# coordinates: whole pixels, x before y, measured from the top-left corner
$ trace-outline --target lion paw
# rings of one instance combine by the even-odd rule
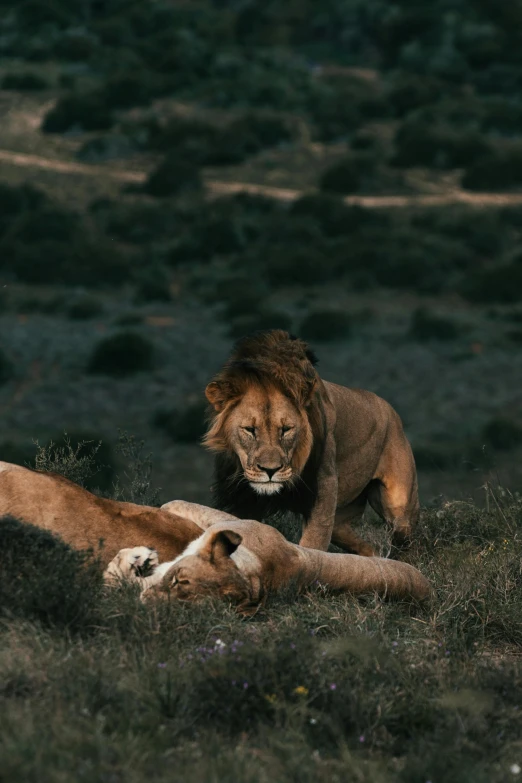
[[[144,546],[122,549],[111,562],[107,568],[104,575],[106,580],[121,579],[134,579],[147,576],[153,572],[159,563],[159,558],[156,551]]]

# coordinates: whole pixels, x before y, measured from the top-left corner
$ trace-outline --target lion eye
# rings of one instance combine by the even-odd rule
[[[254,436],[256,431],[255,427],[243,427],[243,429],[251,435]]]
[[[281,431],[282,436],[284,436],[293,430],[295,428],[288,426],[282,426]]]
[[[190,584],[190,580],[186,579],[180,579],[182,580],[178,580],[178,584],[182,585],[186,585]]]

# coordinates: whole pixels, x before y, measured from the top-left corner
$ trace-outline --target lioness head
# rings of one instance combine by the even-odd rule
[[[278,493],[284,486],[299,476],[311,452],[313,437],[306,409],[269,382],[252,382],[236,388],[227,383],[215,381],[206,386],[206,395],[217,414],[205,439],[206,446],[215,451],[234,451],[238,458],[245,478],[255,492],[266,495]]]
[[[149,593],[167,593],[178,600],[195,600],[208,595],[230,598],[235,604],[250,604],[252,595],[248,582],[239,570],[232,556],[242,541],[242,536],[231,530],[210,530],[195,541],[177,559],[156,588]]]

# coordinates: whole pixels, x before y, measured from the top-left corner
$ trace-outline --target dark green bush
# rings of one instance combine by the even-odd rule
[[[358,192],[363,184],[364,178],[374,170],[375,162],[372,154],[358,153],[349,155],[326,170],[322,175],[320,179],[320,187],[322,191],[327,191],[340,194],[349,194]]]
[[[396,132],[394,142],[395,152],[391,161],[392,165],[399,167],[425,166],[432,168],[448,169],[467,166],[473,163],[476,159],[489,153],[491,147],[481,134],[470,130],[459,131],[450,127],[442,126],[421,119],[413,118],[405,121]]]
[[[206,121],[196,118],[189,118],[177,115],[162,126],[155,122],[150,123],[146,131],[149,139],[148,145],[153,149],[165,152],[179,152],[180,156],[195,163],[203,165],[209,152],[216,143],[216,139],[220,131],[218,127]]]
[[[505,241],[509,241],[504,220],[500,210],[490,209],[478,209],[471,207],[460,207],[453,205],[449,207],[442,207],[435,210],[431,209],[423,210],[415,213],[412,218],[412,226],[422,232],[449,238],[463,243],[480,257],[494,256],[502,251]]]
[[[514,304],[522,300],[522,264],[520,260],[477,272],[472,276],[461,283],[460,293],[470,301],[480,303]]]
[[[484,99],[481,103],[483,110],[483,115],[481,125],[482,129],[487,132],[492,131],[508,135],[519,135],[522,124],[522,103],[518,100],[512,100],[501,97],[492,96]]]
[[[318,310],[308,314],[299,327],[299,335],[307,340],[325,342],[330,341],[343,340],[350,337],[352,328],[352,321],[349,315],[342,311],[330,310]]]
[[[176,442],[185,443],[194,443],[200,441],[206,431],[205,417],[206,413],[206,406],[204,402],[188,404],[180,409],[162,410],[158,411],[155,415],[152,423],[158,428],[165,432],[170,438]]]
[[[55,41],[53,45],[53,55],[60,60],[74,62],[80,62],[87,61],[94,57],[97,53],[98,43],[97,37],[84,28],[70,29],[64,31]]]
[[[262,305],[258,309],[248,314],[245,313],[240,315],[230,317],[230,325],[228,331],[228,336],[235,339],[257,331],[264,331],[274,329],[282,329],[288,331],[291,327],[291,318],[286,314]]]
[[[89,163],[102,163],[109,160],[114,160],[128,157],[134,153],[136,149],[132,142],[127,136],[114,134],[109,136],[103,136],[89,140],[83,144],[77,152],[76,155],[79,160]]]
[[[128,74],[118,74],[109,78],[100,90],[100,102],[104,105],[116,109],[124,109],[147,104],[156,95],[161,92],[162,80],[156,75],[150,74],[143,70],[138,70]]]
[[[337,77],[329,77],[321,81],[320,88],[314,92],[309,109],[313,124],[314,139],[325,142],[334,141],[346,138],[366,121],[386,116],[388,108],[380,92],[379,85],[364,79],[344,75]]]
[[[85,295],[72,300],[67,310],[67,316],[73,320],[87,320],[99,316],[104,312],[104,308],[102,302],[93,296]]]
[[[522,186],[522,145],[514,144],[509,147],[495,150],[481,156],[476,160],[472,160],[463,175],[461,180],[462,188],[478,191],[497,191]]]
[[[139,372],[150,371],[154,366],[154,345],[146,338],[134,332],[121,332],[110,337],[102,339],[94,349],[87,367],[87,372],[93,374],[99,374],[117,377],[124,377]]]
[[[503,451],[508,451],[514,449],[522,444],[522,427],[516,422],[506,418],[501,417],[497,417],[490,420],[484,427],[482,431],[482,438],[485,443],[496,450]]]
[[[28,283],[55,283],[69,285],[83,285],[101,288],[112,285],[120,286],[130,277],[131,267],[128,260],[114,245],[103,239],[96,240],[91,237],[85,238],[80,231],[71,243],[46,239],[25,243],[13,240],[0,245],[0,250],[9,261],[9,267],[20,281]]]
[[[163,267],[156,263],[150,263],[147,255],[144,259],[142,264],[138,269],[134,277],[136,288],[135,298],[136,302],[163,301],[171,301],[172,297],[170,287],[170,281]]]
[[[179,229],[179,222],[176,214],[171,204],[157,203],[148,203],[143,200],[131,203],[95,202],[90,206],[90,210],[94,215],[97,222],[110,237],[115,237],[125,242],[139,245],[151,242],[176,233]]]
[[[434,103],[439,99],[441,94],[446,87],[441,81],[434,77],[426,75],[420,75],[408,72],[395,72],[385,86],[385,95],[391,109],[392,114],[397,117],[403,117],[415,109]]]
[[[316,193],[303,196],[294,202],[290,209],[290,215],[296,216],[316,222],[319,226],[322,234],[327,237],[349,236],[355,232],[364,224],[369,222],[368,211],[356,206],[347,206],[339,196],[328,193]]]
[[[7,74],[3,77],[1,85],[4,90],[26,91],[29,92],[44,90],[49,86],[47,82],[41,75],[34,73],[26,72],[24,73],[11,73]]]
[[[18,186],[9,185],[5,183],[0,183],[0,235],[5,228],[12,228],[12,217],[22,215],[26,212],[36,210],[48,204],[48,197],[41,191],[31,185],[25,184]]]
[[[53,108],[45,115],[42,125],[42,132],[47,133],[64,133],[74,128],[79,128],[85,131],[107,130],[112,126],[114,121],[111,109],[106,104],[102,96],[97,93],[82,93],[68,95],[60,98]]]
[[[183,159],[176,151],[175,152],[166,156],[162,162],[150,174],[142,190],[150,195],[163,198],[188,193],[199,193],[203,187],[201,176],[198,168],[192,163]]]
[[[301,245],[297,243],[272,247],[261,253],[260,263],[264,264],[269,283],[275,286],[291,284],[312,285],[330,280],[338,273],[339,269],[337,259],[326,257],[324,249],[320,247]]]
[[[250,112],[221,127],[196,119],[188,119],[177,117],[171,120],[163,127],[152,126],[149,131],[151,147],[162,150],[176,152],[179,157],[199,165],[227,165],[239,163],[249,156],[292,139],[292,133],[287,121],[274,115]]]
[[[455,323],[450,319],[436,315],[425,308],[417,308],[412,315],[408,334],[413,339],[421,342],[425,342],[433,340],[440,340],[444,341],[456,339],[459,335],[460,331]]]
[[[14,368],[12,363],[2,348],[0,348],[0,385],[1,385],[7,382],[13,377],[14,373]]]
[[[5,516],[0,519],[0,537],[2,552],[2,567],[0,571],[0,613],[6,618],[17,618],[36,621],[52,626],[65,627],[71,631],[88,631],[98,618],[97,608],[102,586],[102,568],[86,554],[74,551],[59,539],[48,532],[9,516]]]

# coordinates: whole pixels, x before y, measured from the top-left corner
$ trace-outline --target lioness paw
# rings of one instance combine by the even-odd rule
[[[158,555],[156,551],[144,546],[122,549],[111,562],[107,568],[104,575],[106,580],[121,579],[134,579],[146,576],[153,573],[159,562]]]

